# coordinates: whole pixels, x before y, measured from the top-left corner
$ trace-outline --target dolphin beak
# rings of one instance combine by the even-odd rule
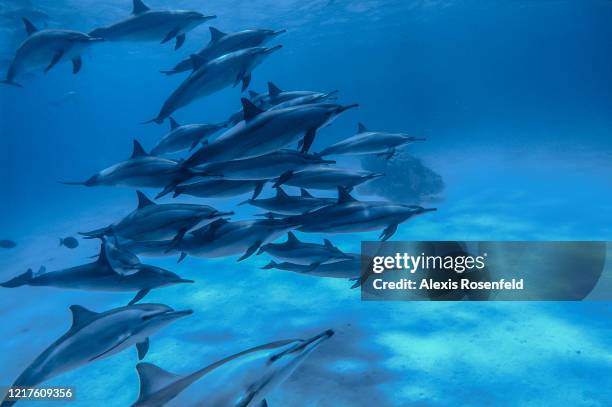
[[[194,310],[184,310],[182,311],[170,311],[162,314],[161,317],[165,319],[176,319],[184,317],[193,314]]]
[[[323,164],[336,164],[336,160],[328,160],[322,159],[318,161],[318,163]]]
[[[420,213],[432,212],[437,211],[437,208],[423,208],[422,212]]]
[[[275,31],[272,32],[272,36],[277,36],[287,32],[286,28],[281,30]]]
[[[352,105],[343,106],[339,107],[337,111],[337,114],[340,114],[349,109],[359,107],[359,104],[350,104]]]
[[[195,281],[194,280],[184,279],[181,278],[179,279],[175,282],[179,284],[182,283],[195,283]]]
[[[274,52],[281,49],[284,46],[280,45],[276,45],[276,46],[268,48],[266,48],[263,52],[266,54]]]
[[[213,15],[209,16],[202,16],[202,21],[206,21],[214,19],[218,18],[217,17],[216,15]]]
[[[323,342],[331,338],[335,334],[335,330],[329,329],[313,337],[306,340],[300,345],[300,349],[307,351],[313,349],[319,345]]]

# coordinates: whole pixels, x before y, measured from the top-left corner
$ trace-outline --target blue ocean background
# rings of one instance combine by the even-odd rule
[[[273,42],[285,46],[254,71],[251,89],[263,92],[269,79],[286,90],[339,90],[341,102],[361,104],[318,133],[314,151],[355,133],[358,121],[380,131],[405,131],[428,140],[408,147],[409,153],[443,178],[445,189],[423,203],[439,210],[401,225],[393,240],[612,240],[612,2],[601,0],[453,0],[336,0],[170,1],[148,0],[150,7],[192,9],[218,16],[209,24],[227,32],[249,28],[288,29]],[[175,373],[191,372],[225,356],[259,344],[284,338],[305,337],[333,327],[338,335],[323,345],[268,400],[270,406],[367,407],[522,405],[609,406],[612,402],[612,307],[610,302],[526,302],[506,303],[438,302],[365,303],[347,280],[316,278],[274,270],[260,270],[270,259],[262,254],[237,264],[236,258],[206,259],[189,258],[177,266],[175,258],[141,259],[193,279],[198,283],[154,290],[145,300],[196,311],[153,336],[147,360]],[[87,188],[59,185],[58,180],[81,180],[130,155],[133,138],[149,149],[168,131],[167,125],[138,124],[155,116],[168,94],[181,82],[183,75],[168,77],[159,74],[209,41],[208,23],[189,33],[182,50],[155,43],[105,43],[91,48],[83,58],[83,71],[74,76],[66,63],[22,81],[25,88],[0,87],[0,239],[16,240],[15,249],[0,249],[0,281],[43,265],[49,270],[86,263],[98,250],[98,242],[84,241],[73,251],[58,246],[58,238],[108,225],[136,207],[135,191],[128,188]],[[132,294],[85,292],[36,287],[0,290],[0,386],[10,385],[23,369],[70,326],[69,305],[79,304],[98,312],[127,304]],[[0,60],[7,61],[25,35],[16,11],[39,10],[37,26],[87,31],[129,15],[131,4],[128,0],[0,0]],[[48,384],[77,386],[75,406],[128,405],[137,399],[136,351],[128,351],[52,379]],[[179,123],[217,123],[239,108],[240,89],[234,87],[196,102],[174,114]],[[361,240],[376,240],[378,233],[332,236],[331,241],[346,252],[358,252]],[[205,200],[218,209],[229,210],[246,198]],[[241,206],[233,219],[247,219],[260,211]],[[319,242],[323,236],[300,234],[302,240]],[[359,167],[359,160],[344,159],[341,166]],[[360,199],[384,199],[358,192]],[[400,183],[393,189],[414,191]],[[181,197],[179,202],[204,202]]]

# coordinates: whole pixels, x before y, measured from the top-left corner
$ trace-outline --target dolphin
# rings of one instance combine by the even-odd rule
[[[196,166],[206,163],[251,158],[271,153],[296,142],[303,137],[305,141],[301,152],[307,152],[315,137],[317,129],[327,125],[343,112],[358,105],[343,106],[335,104],[314,104],[269,111],[263,111],[247,99],[242,98],[245,119],[229,129],[213,142],[201,148],[185,161],[185,166]]]
[[[255,92],[250,92],[251,102],[260,108],[267,109],[273,106],[295,99],[306,97],[316,97],[316,95],[324,95],[323,93],[308,91],[284,91],[277,86],[273,82],[268,82],[268,92],[266,93],[259,94]]]
[[[179,49],[183,44],[186,37],[186,33],[203,23],[209,20],[216,18],[216,16],[206,16],[201,13],[195,11],[177,10],[170,10],[166,11],[158,10],[152,10],[144,4],[142,0],[133,0],[133,10],[131,16],[108,26],[94,29],[89,35],[103,38],[109,41],[161,41],[162,44],[175,39],[175,50]]]
[[[252,199],[255,199],[260,193],[267,180],[238,180],[216,179],[205,179],[205,180],[170,186],[158,194],[157,198],[163,196],[174,190],[173,198],[183,194],[203,198],[223,198],[232,197],[252,192]]]
[[[70,309],[72,313],[72,325],[68,331],[38,356],[23,372],[14,382],[13,387],[33,387],[65,372],[76,369],[87,364],[109,357],[134,345],[137,347],[139,359],[143,359],[149,349],[149,337],[179,318],[192,314],[192,310],[176,311],[167,305],[157,304],[135,304],[99,313],[91,311],[79,305],[72,305]],[[12,406],[16,401],[6,399],[0,406],[5,407]]]
[[[191,151],[201,143],[206,144],[209,137],[219,130],[227,126],[226,122],[215,124],[197,124],[181,125],[177,123],[175,119],[169,116],[170,126],[170,132],[163,137],[155,146],[150,153],[155,156],[165,154],[174,153],[189,149]]]
[[[155,122],[159,124],[177,110],[189,104],[195,100],[212,94],[229,86],[235,86],[242,81],[242,92],[249,86],[252,71],[272,53],[280,49],[281,44],[270,48],[262,47],[253,47],[226,54],[207,62],[202,61],[196,56],[191,57],[194,66],[194,70],[165,101],[157,117],[144,123]]]
[[[237,261],[242,261],[256,252],[262,245],[271,242],[299,225],[298,221],[290,221],[283,219],[263,219],[229,222],[223,219],[219,219],[211,224],[192,232],[177,245],[176,250],[181,252],[180,261],[188,255],[200,257],[211,258],[230,256],[238,254],[243,254]]]
[[[221,212],[207,205],[185,204],[156,204],[149,199],[141,192],[137,190],[138,205],[135,210],[118,222],[104,228],[82,233],[81,234],[90,238],[112,235],[125,239],[146,241],[155,240],[173,239],[173,245],[180,241],[189,230],[208,224],[222,217],[230,215],[234,212]]]
[[[350,258],[331,263],[322,264],[318,264],[313,267],[309,265],[298,264],[289,262],[283,262],[279,263],[273,260],[261,268],[266,270],[271,269],[275,269],[293,272],[300,274],[311,276],[333,278],[338,278],[354,280],[359,279],[361,267],[361,259],[359,254],[349,253],[344,254]],[[354,285],[352,288],[358,287],[360,285]]]
[[[152,156],[145,151],[137,140],[133,141],[133,152],[131,156],[128,160],[118,163],[98,172],[85,181],[75,182],[72,181],[68,182],[61,181],[60,183],[65,185],[100,186],[110,186],[121,185],[135,187],[145,187],[162,188],[170,184],[184,181],[199,174],[176,161],[160,157]]]
[[[345,254],[331,243],[328,239],[324,239],[324,244],[305,243],[299,240],[292,232],[288,232],[288,238],[286,242],[282,243],[269,243],[261,246],[257,254],[266,253],[278,259],[297,264],[310,266],[313,269],[322,264],[331,263],[351,259],[351,257]]]
[[[404,145],[418,141],[425,141],[425,138],[418,138],[410,136],[404,133],[389,133],[369,131],[362,123],[359,123],[357,134],[323,149],[318,155],[323,156],[339,154],[370,154],[377,153],[391,158],[395,154],[395,149]]]
[[[97,260],[87,264],[55,271],[45,272],[43,266],[38,274],[34,274],[31,269],[24,273],[4,283],[0,283],[1,287],[12,288],[24,286],[41,286],[71,289],[122,292],[136,291],[138,295],[128,304],[132,305],[140,300],[153,289],[181,283],[191,283],[195,281],[182,279],[176,274],[161,268],[141,263],[137,257],[131,253],[122,251],[109,241],[105,241],[102,245]]]
[[[302,224],[295,229],[304,232],[340,233],[353,233],[384,229],[380,236],[384,242],[389,239],[396,231],[399,224],[421,214],[438,210],[434,208],[425,208],[413,205],[407,205],[390,202],[377,202],[373,201],[361,202],[352,197],[346,189],[338,186],[338,200],[336,204],[330,205],[305,214],[287,218],[286,221]]]
[[[300,196],[289,196],[281,187],[277,187],[275,196],[271,198],[258,199],[252,198],[240,204],[249,204],[269,211],[281,215],[298,215],[335,203],[337,199],[329,198],[318,198],[313,196],[306,190],[302,188]]]
[[[281,177],[274,184],[275,187],[283,184],[303,188],[308,188],[324,190],[335,190],[339,185],[351,190],[356,186],[379,177],[384,176],[382,173],[375,173],[367,171],[323,167],[314,169],[306,169],[302,171],[291,174],[285,178]]]
[[[267,407],[266,397],[285,381],[311,353],[323,343],[334,335],[334,330],[327,330],[308,339],[295,339],[278,341],[259,346],[231,355],[188,375],[179,376],[165,371],[154,365],[147,363],[138,363],[137,368],[140,379],[140,395],[132,407],[182,406],[231,407]]]
[[[67,30],[51,29],[38,30],[28,19],[22,18],[28,36],[19,46],[7,72],[5,80],[0,83],[20,87],[24,86],[14,81],[17,76],[38,68],[46,66],[45,73],[62,61],[72,61],[73,68],[72,72],[76,74],[80,71],[82,64],[81,54],[91,45],[103,40],[85,33]]]
[[[210,42],[205,46],[194,54],[203,62],[207,62],[226,54],[248,48],[257,47],[262,45],[273,38],[287,31],[281,30],[277,31],[265,29],[252,29],[229,33],[225,33],[213,27],[209,27],[211,37]],[[193,69],[193,62],[190,57],[181,61],[170,70],[160,72],[171,75],[186,71]]]
[[[282,179],[289,178],[295,172],[312,168],[318,168],[323,165],[336,164],[334,160],[326,160],[314,155],[288,149],[282,149],[270,153],[255,157],[224,162],[215,162],[196,168],[205,173],[222,175],[223,179],[236,180],[267,180],[278,177]]]

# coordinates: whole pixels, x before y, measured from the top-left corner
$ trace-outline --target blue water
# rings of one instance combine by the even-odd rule
[[[263,91],[268,79],[285,89],[340,90],[341,102],[361,104],[319,132],[313,151],[354,134],[358,120],[375,130],[406,131],[429,140],[408,150],[443,178],[446,188],[427,204],[439,207],[437,212],[401,225],[393,239],[612,240],[612,1],[345,0],[149,1],[150,7],[195,9],[218,16],[213,25],[227,32],[251,27],[289,30],[276,41],[285,47],[254,71],[251,89]],[[256,256],[238,264],[234,258],[211,260],[190,258],[177,266],[174,259],[142,259],[198,281],[195,285],[170,287],[152,292],[146,299],[196,311],[152,337],[147,360],[174,372],[187,373],[232,353],[273,340],[310,335],[332,327],[338,334],[318,349],[269,399],[269,406],[421,406],[544,405],[607,406],[612,404],[612,309],[609,302],[557,303],[363,303],[348,281],[316,278],[260,268],[270,259]],[[80,180],[130,155],[132,138],[151,148],[168,127],[137,124],[155,116],[167,96],[183,78],[158,74],[209,41],[207,24],[189,33],[184,47],[175,53],[170,44],[145,43],[135,44],[105,43],[86,52],[82,72],[74,77],[65,63],[23,81],[25,88],[0,88],[0,239],[15,239],[18,247],[0,251],[0,281],[41,265],[53,269],[85,263],[97,251],[97,243],[84,241],[73,251],[58,247],[57,238],[109,224],[135,208],[135,193],[129,188],[83,188],[58,185],[57,180]],[[76,303],[98,311],[124,305],[132,295],[34,288],[2,289],[0,297],[0,386],[9,384],[43,350],[70,326],[69,306]],[[1,60],[8,59],[25,35],[17,20],[4,12],[29,4],[51,16],[36,24],[87,31],[126,16],[132,8],[127,0],[81,1],[50,0],[25,2],[1,0]],[[129,351],[54,378],[47,384],[77,386],[78,395],[72,406],[127,405],[137,399],[136,353]],[[178,122],[220,122],[239,107],[239,89],[227,89],[175,113]],[[376,239],[377,233],[332,236],[333,242],[345,251],[358,252],[361,240]],[[245,198],[206,202],[226,211]],[[241,206],[235,219],[247,218],[258,212]],[[304,240],[316,242],[321,236],[300,234]],[[345,160],[344,166],[359,166],[358,160]]]

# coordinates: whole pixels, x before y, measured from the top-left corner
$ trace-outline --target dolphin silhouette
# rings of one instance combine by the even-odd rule
[[[226,122],[215,124],[195,124],[181,125],[169,116],[170,126],[170,132],[161,139],[150,152],[152,156],[179,152],[188,149],[191,151],[201,143],[206,144],[209,137],[219,130],[227,126]]]
[[[288,262],[283,262],[279,263],[273,260],[261,268],[265,270],[274,269],[292,272],[309,276],[332,278],[348,279],[352,281],[359,280],[361,268],[361,260],[359,254],[351,253],[344,253],[350,258],[331,263],[322,264],[308,265],[299,264]],[[358,283],[351,288],[359,287]]]
[[[216,16],[206,16],[196,11],[176,10],[165,11],[159,10],[152,10],[144,4],[142,0],[133,0],[133,7],[132,16],[111,25],[94,29],[89,35],[103,38],[109,41],[159,41],[163,44],[175,38],[175,50],[179,49],[185,41],[186,33],[208,20],[216,18]]]
[[[139,359],[143,359],[149,349],[149,337],[161,329],[179,318],[192,314],[192,310],[182,311],[176,311],[167,305],[157,304],[137,304],[113,309],[100,313],[94,312],[78,305],[72,305],[70,309],[72,313],[72,325],[68,331],[38,356],[23,372],[14,382],[13,387],[33,387],[65,372],[76,369],[87,364],[109,357],[134,345],[137,347]],[[5,398],[0,407],[8,407],[17,402]]]
[[[322,167],[318,168],[312,168],[293,173],[285,177],[279,177],[273,186],[288,185],[303,188],[325,190],[335,190],[339,185],[351,190],[356,186],[379,177],[384,176],[384,174],[358,170],[352,170],[340,168]]]
[[[197,51],[194,55],[202,62],[207,62],[226,54],[248,48],[257,47],[262,45],[273,38],[287,31],[284,30],[275,31],[264,29],[253,29],[229,33],[225,33],[213,27],[209,27],[211,38],[209,43],[203,48]],[[170,70],[160,71],[165,74],[171,75],[190,70],[194,67],[191,57],[181,61]]]
[[[337,199],[329,198],[319,198],[312,195],[305,189],[302,188],[300,196],[289,196],[280,186],[276,188],[276,196],[269,198],[258,199],[252,198],[240,204],[249,204],[280,215],[299,215],[335,203]]]
[[[314,350],[334,335],[334,330],[328,330],[308,339],[281,340],[249,349],[222,359],[195,372],[183,376],[175,375],[149,363],[141,363],[136,366],[140,379],[140,393],[138,399],[132,406],[137,407],[202,405],[208,407],[267,407],[266,397],[287,379]]]
[[[297,238],[293,232],[288,232],[288,237],[286,242],[282,243],[269,243],[261,246],[257,254],[266,253],[274,257],[291,263],[309,266],[313,269],[322,264],[331,263],[346,260],[350,260],[351,256],[345,254],[331,243],[328,239],[324,239],[324,244],[318,244],[302,242]]]
[[[267,180],[240,180],[212,179],[196,180],[197,178],[187,183],[176,185],[170,185],[158,194],[156,198],[159,198],[173,191],[174,191],[173,198],[183,194],[197,197],[208,198],[222,198],[233,197],[252,192],[252,199],[255,199],[261,192]]]
[[[28,19],[22,18],[28,35],[24,42],[19,46],[6,74],[6,78],[1,83],[20,87],[24,87],[15,81],[16,77],[37,68],[45,66],[45,73],[62,61],[72,61],[74,75],[80,71],[82,64],[81,55],[86,48],[95,43],[104,40],[81,32],[67,30],[51,29],[38,30]]]

